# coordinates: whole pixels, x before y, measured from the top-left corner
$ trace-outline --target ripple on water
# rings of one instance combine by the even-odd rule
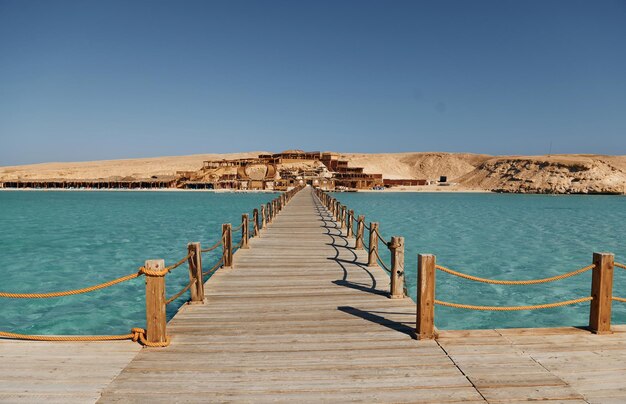
[[[594,250],[615,252],[617,260],[626,261],[626,196],[566,196],[430,193],[339,193],[333,195],[359,214],[364,214],[367,221],[379,221],[381,234],[386,238],[397,234],[405,237],[405,270],[409,294],[415,299],[417,253],[436,253],[438,263],[462,272],[486,278],[509,279],[533,279],[558,275],[590,264]],[[460,303],[494,305],[525,305],[545,303],[588,296],[590,292],[590,273],[553,283],[531,286],[512,286],[486,285],[457,278],[438,272],[436,298]],[[584,325],[588,322],[589,303],[546,310],[510,312],[493,312],[471,311],[442,307],[436,307],[436,325],[443,329],[466,329],[504,327],[543,327]],[[614,294],[626,296],[626,271],[616,271]],[[613,322],[626,323],[626,304],[614,303]],[[386,251],[383,256],[388,260],[389,255]]]
[[[187,242],[199,241],[205,246],[214,244],[220,236],[222,222],[240,223],[242,213],[249,212],[274,198],[276,194],[236,194],[147,192],[0,192],[0,273],[3,291],[23,292],[54,291],[79,288],[107,281],[136,271],[146,259],[163,258],[168,265],[185,256]],[[130,328],[145,325],[145,286],[140,278],[84,295],[45,299],[3,299],[0,314],[0,330],[22,333],[53,334],[125,334]],[[171,296],[189,282],[187,270],[184,266],[167,277],[167,295]],[[166,309],[170,319],[189,296],[189,291]],[[217,252],[204,257],[203,263],[208,270],[217,259]]]

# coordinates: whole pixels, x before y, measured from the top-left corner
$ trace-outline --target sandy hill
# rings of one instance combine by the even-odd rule
[[[479,188],[499,192],[544,193],[623,193],[626,189],[626,156],[578,155],[554,155],[550,156],[522,156],[496,157],[487,160],[478,165],[475,169],[458,179],[460,183],[469,188]]]
[[[392,179],[409,178],[434,180],[446,175],[450,181],[458,183],[456,190],[481,190],[501,192],[544,193],[623,193],[626,189],[626,156],[586,155],[514,156],[493,156],[478,154],[429,152],[425,153],[404,153],[370,154],[342,153],[340,158],[348,160],[351,167],[364,167],[367,173],[382,173],[384,177]],[[229,154],[206,154],[183,156],[67,163],[50,163],[5,167],[0,167],[0,180],[23,179],[91,179],[121,177],[146,178],[155,175],[173,175],[177,171],[191,171],[200,169],[204,160],[249,158],[265,152],[248,152]]]

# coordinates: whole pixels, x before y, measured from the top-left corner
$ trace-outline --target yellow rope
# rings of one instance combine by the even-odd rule
[[[484,283],[506,285],[526,285],[546,283],[554,281],[560,280],[581,274],[594,268],[595,264],[593,264],[574,271],[553,277],[533,280],[499,280],[487,279],[465,274],[461,273],[439,265],[435,265],[437,269],[455,276],[470,280]]]
[[[614,301],[622,302],[626,303],[626,298],[617,297],[613,296],[612,299]]]
[[[100,284],[80,289],[57,292],[41,293],[16,293],[0,292],[0,297],[11,298],[50,298],[82,294],[101,289],[136,278],[142,275],[142,271],[122,277]]]
[[[151,347],[164,347],[170,345],[170,339],[168,335],[165,342],[150,342],[145,339],[146,332],[144,328],[133,328],[129,334],[119,335],[86,336],[60,336],[32,335],[22,334],[0,331],[0,338],[36,341],[72,342],[101,341],[126,340],[128,339],[141,342],[143,345]]]
[[[237,231],[241,229],[243,225],[243,221],[240,225],[234,228],[232,228],[233,233],[234,232]]]
[[[374,250],[374,253],[378,261],[381,265],[387,272],[391,273],[391,271],[382,260],[379,255],[378,252],[378,250]]]
[[[378,229],[376,229],[375,232],[377,237],[380,241],[386,245],[388,245],[388,243],[380,234]]]
[[[181,296],[192,287],[196,283],[196,279],[194,278],[180,291],[168,299],[166,300],[166,304],[169,304],[180,297]]]
[[[223,262],[223,258],[221,258],[212,268],[207,271],[203,272],[203,274],[201,275],[205,276],[213,272],[219,268],[222,264]]]
[[[139,270],[140,273],[150,276],[164,276],[184,263],[188,261],[187,260],[195,255],[195,251],[191,251],[188,255],[172,265],[167,267],[162,270],[149,270],[142,266]]]
[[[473,310],[496,311],[513,311],[528,310],[545,309],[559,307],[574,304],[585,302],[593,300],[593,297],[584,297],[582,298],[554,303],[524,306],[481,306],[464,304],[460,304],[436,300],[434,302],[435,304],[448,307],[456,308]]]
[[[201,249],[202,254],[203,253],[211,251],[217,248],[223,244],[223,240],[221,240],[217,242],[217,243],[210,247],[205,249]]]
[[[626,269],[626,265],[625,264],[617,263],[618,262],[614,263],[614,266],[624,269]]]

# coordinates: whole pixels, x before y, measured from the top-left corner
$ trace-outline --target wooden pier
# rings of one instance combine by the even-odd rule
[[[354,247],[357,240],[347,234],[362,234],[363,230],[336,221],[309,187],[296,194],[259,236],[249,240],[249,248],[236,251],[231,268],[220,268],[204,285],[204,304],[184,305],[166,327],[172,343],[166,348],[143,348],[132,342],[31,342],[0,340],[0,401],[98,402],[374,402],[505,402],[535,400],[574,403],[617,403],[626,401],[626,327],[612,326],[613,334],[598,335],[581,328],[439,331],[438,339],[415,339],[417,305],[403,294],[396,278],[392,286],[389,275],[372,260],[372,253]],[[395,239],[389,246],[399,248],[403,240]],[[351,216],[344,208],[339,217]],[[391,266],[402,264],[400,255]]]

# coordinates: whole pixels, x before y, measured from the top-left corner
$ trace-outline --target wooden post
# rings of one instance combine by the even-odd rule
[[[357,229],[355,243],[355,249],[359,250],[363,249],[363,245],[364,225],[364,217],[363,215],[359,215],[357,219]]]
[[[233,266],[232,236],[232,227],[230,223],[222,224],[222,230],[223,252],[223,268],[232,268]]]
[[[341,228],[344,229],[346,228],[346,211],[347,209],[345,205],[342,205],[341,210]]]
[[[257,208],[253,209],[253,237],[258,237],[259,235],[259,212]]]
[[[335,221],[338,222],[339,222],[340,218],[340,205],[339,201],[335,201]]]
[[[165,286],[165,276],[159,276],[145,275],[146,293],[146,339],[150,342],[162,343],[166,342],[166,309]],[[147,270],[160,271],[166,267],[163,259],[148,260],[144,263]]]
[[[247,249],[249,248],[248,244],[249,238],[249,218],[247,212],[246,214],[242,214],[242,227],[241,231],[242,243],[241,248],[243,249]]]
[[[593,262],[595,266],[593,270],[592,277],[591,295],[593,298],[590,305],[590,312],[589,327],[591,331],[597,334],[611,334],[611,326],[612,293],[613,283],[614,261],[614,254],[610,253],[593,253]]]
[[[193,251],[193,255],[188,260],[190,282],[195,279],[195,284],[190,288],[191,298],[190,304],[196,304],[203,303],[204,299],[203,277],[202,272],[202,259],[201,244],[198,242],[188,243],[188,252],[190,255]]]
[[[265,205],[261,205],[262,224],[261,228],[264,229],[266,228],[267,224],[267,218],[266,207]]]
[[[368,265],[369,267],[378,266],[377,261],[376,255],[378,251],[378,238],[377,234],[378,228],[378,222],[370,222],[369,242]]]
[[[347,224],[347,237],[353,237],[353,226],[354,210],[350,210],[348,211]]]
[[[390,298],[394,299],[405,298],[404,289],[404,237],[391,237],[389,245],[391,256],[391,277]]]
[[[435,274],[436,256],[429,254],[418,254],[417,292],[416,335],[418,339],[435,339],[434,316],[435,284]]]
[[[268,202],[266,205],[267,218],[267,222],[268,224],[272,222],[272,215],[271,204]]]

